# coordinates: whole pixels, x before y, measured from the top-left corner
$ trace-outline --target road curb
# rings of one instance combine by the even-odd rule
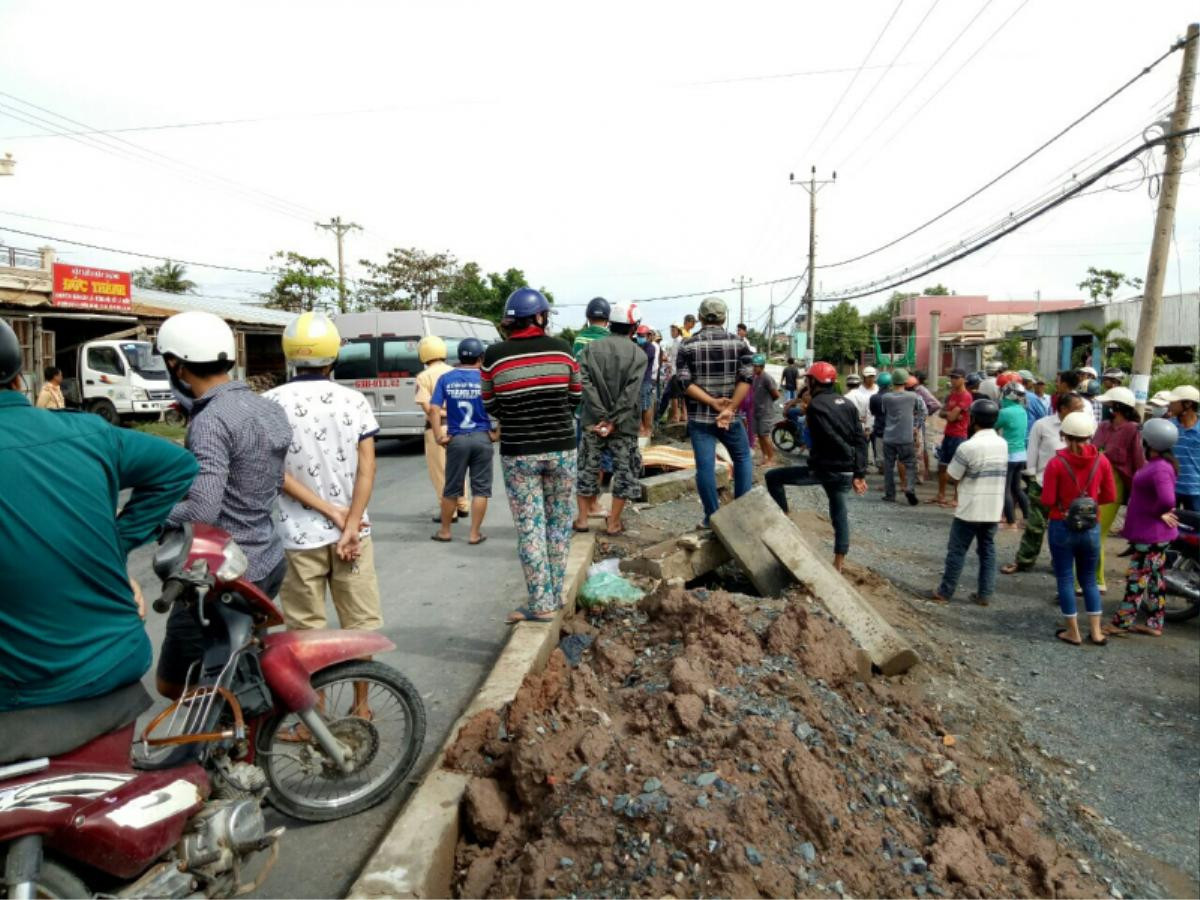
[[[487,678],[462,712],[433,761],[347,894],[351,898],[404,897],[448,897],[451,893],[455,849],[460,829],[459,810],[469,776],[443,768],[445,754],[469,719],[484,709],[497,709],[513,699],[527,674],[542,670],[558,643],[562,620],[574,612],[575,599],[594,556],[595,533],[574,535],[568,560],[563,609],[550,626],[529,622],[516,625]]]

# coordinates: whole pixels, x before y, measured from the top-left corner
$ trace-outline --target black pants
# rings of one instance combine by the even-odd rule
[[[169,614],[156,673],[160,681],[182,686],[193,663],[202,659],[205,648],[205,639],[195,608],[175,604]],[[269,575],[254,584],[269,598],[276,597],[287,571],[287,563],[284,557]]]
[[[1025,461],[1013,462],[1009,461],[1007,465],[1007,479],[1003,511],[1005,521],[1009,524],[1015,524],[1015,507],[1019,506],[1024,518],[1028,520],[1030,513],[1029,500],[1024,488],[1022,473],[1025,467]]]
[[[784,512],[788,511],[785,489],[785,485],[802,486],[820,485],[825,491],[829,502],[830,516],[834,531],[834,551],[836,555],[844,555],[849,551],[850,533],[847,504],[846,500],[852,486],[852,474],[848,472],[831,472],[811,469],[806,465],[767,469],[765,476],[766,490]]]

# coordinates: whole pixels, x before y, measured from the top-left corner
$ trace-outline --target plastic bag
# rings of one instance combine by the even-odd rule
[[[579,605],[586,609],[606,606],[613,603],[632,604],[640,600],[645,593],[635,585],[621,576],[607,572],[601,572],[588,578],[582,586],[579,596]]]
[[[616,557],[611,557],[596,562],[589,567],[587,573],[589,578],[598,574],[605,573],[615,575],[619,575],[620,569],[619,570],[620,559]]]

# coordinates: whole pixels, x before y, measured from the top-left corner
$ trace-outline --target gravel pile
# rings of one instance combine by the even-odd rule
[[[567,621],[573,667],[559,650],[542,674],[528,677],[511,705],[480,714],[462,729],[447,758],[450,767],[473,774],[464,805],[463,835],[457,848],[455,887],[458,896],[1105,896],[1109,890],[1081,867],[1044,829],[1042,815],[1011,776],[994,774],[956,740],[904,680],[872,679],[850,637],[808,596],[764,600],[714,590],[659,589],[634,609],[611,609]]]

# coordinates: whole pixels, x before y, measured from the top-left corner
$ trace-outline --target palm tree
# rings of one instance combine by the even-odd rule
[[[165,259],[162,264],[153,268],[143,268],[133,271],[133,281],[136,286],[168,293],[181,294],[193,292],[197,286],[195,282],[186,278],[186,266]]]
[[[1115,345],[1119,348],[1118,339],[1113,337],[1114,333],[1121,330],[1122,324],[1116,320],[1106,322],[1102,325],[1098,326],[1091,323],[1084,323],[1079,326],[1081,330],[1094,336],[1099,346],[1099,359],[1094,361],[1094,368],[1100,373],[1104,368],[1105,357],[1110,347]]]

